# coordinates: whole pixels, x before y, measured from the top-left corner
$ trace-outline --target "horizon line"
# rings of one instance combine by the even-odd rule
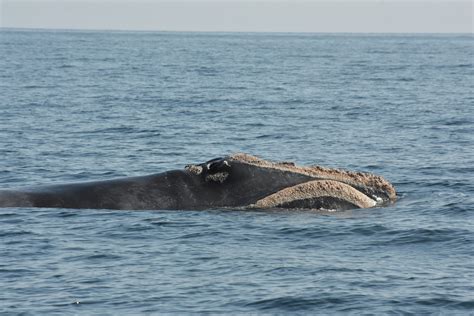
[[[474,32],[415,32],[361,32],[339,31],[329,32],[307,31],[242,31],[234,30],[230,31],[208,30],[176,30],[142,29],[118,29],[113,28],[109,29],[91,28],[66,28],[44,27],[22,27],[0,26],[0,30],[21,31],[48,31],[55,32],[53,31],[62,32],[104,32],[143,33],[150,33],[154,32],[159,33],[203,33],[226,34],[316,34],[356,35],[434,35],[454,35],[473,36]]]

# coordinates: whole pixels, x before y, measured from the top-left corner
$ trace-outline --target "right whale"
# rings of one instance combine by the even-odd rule
[[[356,208],[367,208],[387,205],[396,201],[396,193],[394,187],[382,177],[368,173],[354,172],[317,166],[297,166],[290,162],[271,162],[246,154],[239,153],[220,158],[216,158],[200,164],[190,164],[183,170],[176,170],[145,176],[89,182],[36,187],[11,190],[0,190],[0,207],[49,207],[81,209],[86,208],[94,209],[161,210],[197,210],[217,208],[260,209],[311,209],[344,210]]]

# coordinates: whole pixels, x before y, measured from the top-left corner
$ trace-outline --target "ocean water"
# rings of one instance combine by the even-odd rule
[[[124,211],[16,208],[0,209],[0,314],[99,315],[172,313],[359,314],[474,314],[474,43],[472,35],[389,35],[196,33],[37,31],[1,29],[0,40],[0,188],[88,181],[161,172],[235,152],[244,152],[272,160],[285,160],[382,174],[396,186],[400,200],[391,207],[340,212],[291,211],[255,212],[226,210],[190,211]]]

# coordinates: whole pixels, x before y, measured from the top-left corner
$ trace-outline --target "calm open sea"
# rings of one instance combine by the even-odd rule
[[[474,314],[474,40],[472,35],[374,35],[112,32],[25,31],[1,29],[0,40],[0,188],[104,179],[161,172],[235,152],[245,152],[273,160],[291,160],[301,164],[316,164],[382,174],[396,185],[400,198],[393,207],[328,213],[294,211],[252,212],[222,210],[196,211],[120,211],[16,208],[0,209],[0,314],[35,314],[54,315],[81,314],[114,315],[138,313],[208,312],[402,314]]]

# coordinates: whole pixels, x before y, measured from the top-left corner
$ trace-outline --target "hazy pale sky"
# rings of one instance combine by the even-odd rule
[[[297,0],[290,1],[264,0],[257,1],[243,0],[223,0],[217,1],[189,0],[183,1],[119,0],[0,0],[0,27],[21,28],[142,30],[185,31],[235,31],[250,32],[254,31],[271,32],[359,32],[382,33],[473,33],[473,2],[452,0],[417,0],[413,1],[393,0],[341,0],[331,1],[309,0],[305,1]]]

